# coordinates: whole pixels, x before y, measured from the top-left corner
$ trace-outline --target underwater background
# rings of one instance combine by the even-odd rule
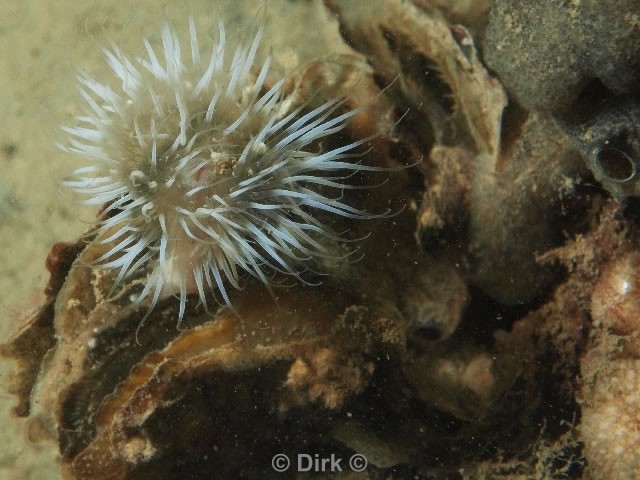
[[[351,480],[583,479],[640,478],[640,76],[640,4],[635,0],[516,1],[512,0],[123,0],[0,0],[0,355],[0,400],[0,479],[247,478],[347,478]],[[241,289],[229,289],[234,310],[222,307],[212,315],[202,303],[202,286],[180,289],[180,301],[165,292],[150,311],[133,300],[149,277],[146,264],[119,283],[117,270],[86,266],[116,244],[95,229],[96,211],[61,183],[84,162],[55,146],[67,137],[60,125],[76,127],[83,105],[76,77],[82,71],[118,89],[103,49],[117,47],[133,57],[145,54],[143,38],[161,49],[163,24],[172,27],[188,56],[189,18],[193,18],[203,52],[217,41],[221,19],[232,43],[265,26],[256,60],[270,54],[273,61],[264,89],[285,74],[284,95],[303,117],[323,103],[339,98],[335,113],[349,116],[346,126],[305,146],[310,158],[343,147],[356,166],[337,179],[361,188],[341,191],[334,201],[370,215],[360,222],[308,208],[341,237],[299,277],[273,275],[275,295],[268,295],[265,278],[248,278]],[[362,456],[365,471],[327,471],[322,466],[279,473],[275,457],[305,453],[325,458]],[[262,247],[289,242],[265,228],[253,243]],[[92,139],[79,127],[75,137]],[[316,186],[322,196],[331,182]]]

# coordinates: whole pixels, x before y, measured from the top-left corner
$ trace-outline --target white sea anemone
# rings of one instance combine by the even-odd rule
[[[65,184],[86,197],[85,204],[108,205],[99,227],[105,244],[113,245],[95,264],[101,268],[119,269],[115,285],[144,266],[151,272],[137,302],[150,298],[150,310],[164,294],[180,294],[180,321],[184,315],[188,294],[197,292],[203,305],[218,290],[224,302],[230,304],[227,286],[241,289],[241,272],[246,272],[269,286],[271,272],[282,272],[305,282],[301,275],[318,258],[336,255],[326,245],[337,238],[332,229],[313,215],[319,211],[357,219],[377,217],[340,201],[343,189],[352,187],[342,181],[355,171],[380,169],[352,161],[354,149],[370,139],[364,139],[327,151],[318,150],[319,141],[341,130],[357,110],[339,114],[344,102],[340,99],[331,100],[316,108],[292,107],[284,91],[285,78],[266,87],[271,58],[254,68],[262,32],[260,28],[250,41],[233,47],[233,55],[227,54],[230,46],[221,22],[218,41],[206,55],[201,54],[193,19],[190,23],[190,59],[185,59],[176,33],[166,25],[162,30],[162,51],[159,56],[145,39],[146,57],[129,58],[118,48],[105,49],[106,60],[118,79],[117,89],[81,73],[79,79],[84,111],[74,127],[63,127],[69,138],[62,148],[89,161],[91,165],[78,169]],[[327,191],[336,191],[336,198],[327,195]]]

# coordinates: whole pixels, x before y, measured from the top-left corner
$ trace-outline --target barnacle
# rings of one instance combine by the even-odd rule
[[[365,219],[380,216],[365,212],[325,193],[356,187],[344,182],[351,172],[381,169],[348,160],[359,155],[353,150],[371,139],[366,138],[326,151],[319,148],[319,142],[344,128],[346,123],[358,110],[344,111],[344,99],[334,98],[312,109],[305,103],[296,107],[285,92],[285,77],[268,86],[270,57],[254,72],[262,31],[259,27],[250,42],[239,42],[231,59],[227,53],[230,48],[223,24],[219,23],[219,38],[208,56],[202,55],[193,19],[190,23],[190,59],[184,59],[178,36],[168,25],[162,29],[162,55],[158,55],[149,41],[145,39],[146,57],[131,59],[116,46],[105,50],[106,59],[120,84],[117,90],[87,75],[80,75],[81,93],[84,100],[84,114],[77,117],[77,126],[63,128],[69,134],[68,145],[61,147],[94,163],[75,171],[75,178],[64,183],[87,197],[86,204],[108,204],[100,228],[103,243],[114,245],[94,263],[101,267],[119,269],[116,284],[146,264],[153,266],[149,279],[136,301],[151,297],[151,309],[161,296],[180,292],[180,320],[184,315],[188,293],[196,293],[206,307],[208,292],[219,291],[225,304],[231,304],[226,284],[240,290],[243,270],[269,287],[269,273],[275,271],[290,275],[305,283],[302,273],[318,258],[341,258],[327,246],[340,237],[314,214],[319,211],[351,218]]]

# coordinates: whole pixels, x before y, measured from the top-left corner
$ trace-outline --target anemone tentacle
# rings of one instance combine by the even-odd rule
[[[117,88],[104,84],[87,74],[78,75],[84,110],[73,127],[62,127],[68,138],[63,150],[82,157],[91,164],[78,169],[65,185],[86,197],[85,203],[93,205],[108,204],[99,228],[109,249],[94,264],[102,268],[119,269],[116,285],[146,264],[151,274],[136,301],[149,300],[152,309],[163,293],[180,295],[180,321],[184,315],[188,293],[196,293],[205,307],[217,291],[227,305],[231,303],[228,288],[241,289],[241,272],[245,272],[269,286],[269,272],[276,271],[306,282],[302,275],[318,258],[336,258],[324,243],[341,237],[314,215],[314,211],[350,218],[367,219],[384,216],[360,210],[341,200],[343,189],[358,188],[347,183],[350,176],[361,170],[373,171],[381,169],[361,164],[355,149],[371,139],[363,139],[326,151],[315,152],[319,141],[342,130],[358,110],[343,112],[344,99],[336,98],[306,112],[306,105],[291,108],[286,95],[284,78],[267,87],[271,61],[269,57],[255,67],[263,31],[259,27],[250,41],[231,46],[222,23],[218,27],[218,40],[208,53],[201,51],[193,20],[189,19],[190,53],[185,59],[177,34],[168,26],[162,27],[160,55],[150,41],[144,39],[145,57],[129,57],[114,45],[103,53],[117,81]],[[336,191],[335,198],[317,190],[321,187],[323,192]]]

